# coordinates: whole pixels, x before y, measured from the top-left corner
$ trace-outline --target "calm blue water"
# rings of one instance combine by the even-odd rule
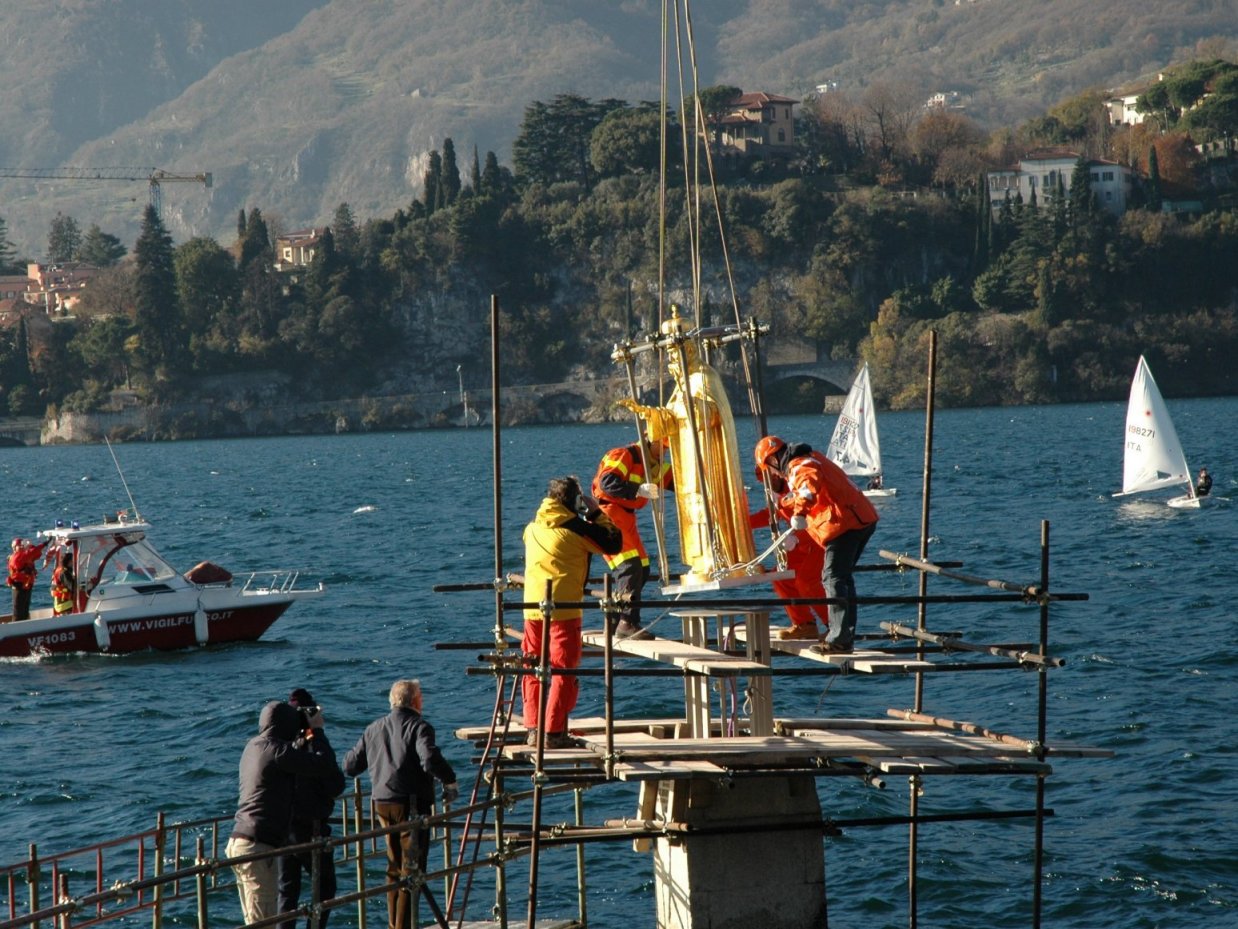
[[[158,548],[181,568],[207,557],[233,570],[294,566],[331,586],[327,598],[295,606],[260,643],[180,653],[0,663],[0,863],[20,859],[33,841],[46,853],[152,826],[160,808],[174,821],[232,812],[236,763],[263,703],[304,685],[324,704],[332,740],[341,753],[385,706],[387,686],[397,677],[419,676],[448,757],[465,772],[472,748],[450,738],[454,727],[485,722],[493,701],[491,682],[464,674],[474,652],[433,650],[436,641],[487,640],[493,623],[491,594],[432,594],[435,583],[487,581],[493,572],[490,432],[463,431],[120,446],[116,451]],[[1053,588],[1090,593],[1091,601],[1054,608],[1050,637],[1069,664],[1050,676],[1050,736],[1114,749],[1115,760],[1061,760],[1049,781],[1045,925],[1094,929],[1238,927],[1238,841],[1234,836],[1238,765],[1230,714],[1238,671],[1233,555],[1238,548],[1238,502],[1194,514],[1108,497],[1120,482],[1124,404],[946,411],[937,416],[931,556],[965,562],[967,573],[1029,583],[1038,577],[1040,520],[1051,521]],[[930,826],[921,831],[920,925],[951,928],[1030,924],[1031,821]],[[26,535],[58,518],[88,520],[127,504],[105,447],[0,449],[7,532]],[[509,570],[520,570],[519,533],[551,475],[590,474],[601,451],[628,439],[625,428],[609,426],[526,428],[503,433],[505,551]],[[825,846],[832,926],[905,926],[905,833],[895,828],[855,830]],[[930,675],[926,687],[926,710],[1035,737],[1035,674]],[[924,416],[909,412],[882,416],[888,485],[898,487],[865,561],[876,561],[876,549],[918,552]],[[652,925],[651,863],[624,844],[591,849],[589,913],[595,926]],[[1219,493],[1238,497],[1238,399],[1208,399],[1169,404],[1192,467],[1209,466]],[[912,702],[911,680],[873,680],[857,675],[822,684],[781,678],[775,687],[778,714],[879,715]],[[1032,808],[1035,786],[1026,780],[929,778],[921,812]],[[1039,619],[1035,609],[935,608],[929,625],[989,641],[1033,641]],[[836,779],[820,781],[825,812],[837,818],[906,813],[907,784],[893,777],[884,791]],[[571,854],[545,858],[539,916],[574,913]],[[683,706],[677,684],[644,682],[621,695],[623,715],[663,715]],[[586,796],[589,820],[634,814],[635,789],[614,784]],[[773,421],[775,432],[824,447],[832,421],[800,416]],[[860,575],[861,593],[915,593],[914,576]],[[861,632],[883,619],[912,619],[905,607],[862,610]],[[590,681],[582,693],[581,715],[601,713],[600,685]],[[932,592],[972,592],[934,578]],[[482,896],[473,918],[485,918],[489,900]]]

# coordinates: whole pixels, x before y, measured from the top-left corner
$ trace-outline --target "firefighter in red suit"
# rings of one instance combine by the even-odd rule
[[[524,529],[525,556],[524,595],[526,602],[541,602],[546,594],[546,584],[550,582],[550,597],[555,603],[583,600],[591,554],[616,554],[622,546],[622,534],[591,498],[583,494],[575,477],[553,479],[535,517]],[[546,727],[545,746],[558,749],[573,744],[567,732],[568,719],[579,692],[576,675],[551,675],[545,719],[539,720],[541,685],[535,674],[525,674],[522,684],[524,718],[530,744],[536,744],[538,726]],[[572,669],[579,665],[582,647],[581,626],[582,609],[578,607],[556,607],[550,617],[549,660],[552,667]],[[533,659],[541,655],[543,612],[538,608],[526,608],[522,653]]]
[[[774,435],[758,442],[755,456],[759,475],[768,472],[772,486],[783,493],[778,507],[806,520],[806,532],[814,542],[823,548],[822,584],[827,598],[846,598],[846,604],[830,604],[828,631],[820,647],[825,652],[852,652],[857,618],[853,570],[876,527],[879,518],[875,508],[839,467],[805,443],[789,444]]]
[[[37,576],[36,562],[50,542],[50,538],[37,545],[19,537],[12,540],[11,553],[8,560],[8,571],[7,584],[13,588],[13,621],[25,620],[29,618],[32,592]]]
[[[639,443],[609,450],[603,457],[590,489],[601,509],[620,530],[624,539],[619,553],[603,557],[613,581],[612,596],[628,600],[628,606],[621,612],[615,631],[616,637],[649,637],[640,627],[640,606],[643,587],[650,575],[650,559],[638,529],[637,512],[664,490],[672,487],[671,465],[661,460],[662,445],[659,441],[646,443],[650,474],[646,476]]]
[[[825,554],[824,549],[813,541],[805,528],[794,531],[783,544],[787,569],[794,572],[794,578],[773,582],[773,588],[778,597],[786,599],[819,598],[827,597],[821,580]],[[779,639],[819,639],[816,622],[818,616],[828,632],[829,618],[827,605],[823,603],[809,606],[788,604],[784,607],[790,618],[792,625],[779,631]],[[769,509],[759,509],[750,513],[750,524],[754,529],[770,526]],[[779,508],[778,514],[785,524],[789,523],[792,515],[788,509]]]

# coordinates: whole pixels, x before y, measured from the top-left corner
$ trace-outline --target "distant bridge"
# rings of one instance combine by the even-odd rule
[[[849,389],[856,372],[857,359],[836,360],[827,358],[811,362],[771,365],[764,367],[764,379],[773,382],[795,378],[804,377],[825,382],[835,387],[839,393],[846,393]]]
[[[43,419],[0,419],[0,445],[12,445],[16,444],[34,446],[39,445],[43,424]]]

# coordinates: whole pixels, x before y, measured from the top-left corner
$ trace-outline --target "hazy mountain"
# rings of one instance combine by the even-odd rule
[[[215,186],[165,185],[163,215],[177,242],[199,233],[230,243],[239,209],[258,206],[275,228],[291,229],[328,221],[338,203],[348,201],[359,218],[390,214],[419,193],[425,154],[450,135],[466,172],[475,146],[507,160],[525,105],[564,92],[636,100],[657,98],[661,0],[9,0],[0,7],[0,26],[8,39],[0,68],[7,90],[1,102],[0,163],[4,168],[139,165],[185,174],[212,172]],[[893,0],[714,0],[694,5],[691,18],[701,81],[799,95],[828,80],[857,92],[876,80],[913,80],[926,91],[957,90],[969,95],[972,114],[993,123],[1013,123],[1081,89],[1122,85],[1201,52],[1232,54],[1238,27],[1238,0],[1183,0],[1173,5],[1107,0],[912,2]],[[20,250],[41,257],[49,222],[58,210],[132,242],[148,191],[141,182],[0,180],[0,213]]]

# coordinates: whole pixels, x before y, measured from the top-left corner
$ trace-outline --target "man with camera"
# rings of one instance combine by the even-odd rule
[[[435,778],[441,782],[443,801],[448,804],[458,797],[455,772],[437,747],[433,726],[422,716],[422,692],[419,680],[398,680],[392,686],[389,693],[390,714],[373,721],[344,759],[344,773],[351,778],[369,770],[375,814],[382,827],[392,827],[432,812]],[[418,900],[410,891],[406,882],[414,870],[414,853],[417,867],[424,873],[428,858],[429,828],[395,830],[387,834],[387,883],[401,882],[402,886],[388,892],[388,929],[411,929]]]
[[[345,784],[344,776],[337,766],[333,778],[296,777],[294,790],[292,816],[288,837],[288,845],[299,845],[331,834],[329,819],[334,809],[334,801],[343,791]],[[335,754],[326,736],[322,708],[305,688],[297,688],[291,692],[287,702],[301,714],[302,734],[295,744],[303,751],[329,758],[334,764]],[[313,878],[314,854],[311,850],[282,856],[278,866],[279,912],[290,912],[298,907],[303,873]],[[337,885],[333,849],[319,852],[317,896],[319,902],[335,898]],[[330,911],[324,909],[318,924],[320,929],[325,929]],[[292,919],[281,924],[281,929],[294,929],[296,920]]]
[[[623,545],[622,532],[599,507],[597,501],[583,493],[575,476],[552,479],[536,514],[524,531],[525,554],[524,601],[538,603],[545,597],[547,581],[554,602],[582,602],[591,554],[616,555]],[[536,744],[538,726],[545,726],[545,747],[555,749],[575,746],[567,731],[569,716],[580,692],[576,675],[552,675],[547,696],[546,720],[539,720],[541,685],[535,674],[525,674],[522,681],[523,717],[528,733],[528,744]],[[552,612],[549,635],[549,661],[553,668],[575,669],[579,664],[582,651],[582,610],[578,607],[555,608]],[[543,616],[541,609],[526,608],[522,652],[529,659],[539,659],[542,650]]]
[[[338,794],[342,789],[342,777],[333,753],[317,753],[305,750],[296,744],[305,727],[303,715],[289,703],[273,701],[265,705],[260,715],[259,733],[247,742],[239,764],[239,795],[233,830],[226,847],[227,858],[236,858],[273,850],[287,845],[297,780],[322,780]],[[277,860],[273,855],[232,865],[245,922],[252,923],[277,914]]]

